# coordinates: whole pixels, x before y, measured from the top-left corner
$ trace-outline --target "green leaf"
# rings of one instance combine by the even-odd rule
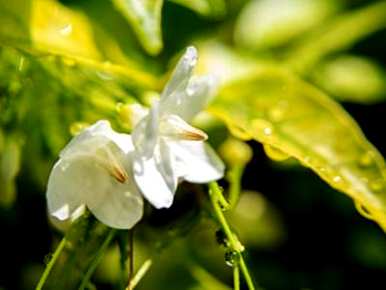
[[[339,6],[339,1],[323,0],[279,0],[272,4],[272,0],[255,0],[247,3],[242,10],[237,20],[235,27],[235,36],[236,44],[244,46],[250,49],[257,50],[272,48],[284,45],[318,25],[337,10],[337,6]]]
[[[299,42],[287,55],[287,65],[296,71],[303,74],[306,73],[325,56],[334,52],[341,51],[349,48],[355,43],[369,35],[386,27],[386,1],[380,1],[363,8],[358,9],[347,13],[343,15],[338,15],[328,23],[322,26],[316,31],[310,34],[310,36]]]
[[[245,139],[254,139],[297,159],[305,166],[309,167],[331,186],[349,195],[355,202],[361,212],[378,223],[386,231],[386,172],[384,159],[374,147],[369,143],[356,123],[339,105],[317,89],[287,72],[274,68],[268,67],[255,72],[247,79],[241,80],[224,86],[210,108],[211,112],[226,122],[234,134]]]
[[[154,55],[158,54],[163,48],[161,32],[161,13],[163,2],[163,0],[112,0],[117,9],[122,13],[130,24],[142,45],[149,54]]]
[[[193,1],[179,0],[169,0],[171,1],[186,7],[194,11],[203,16],[213,18],[219,18],[224,17],[227,11],[226,4],[224,0],[197,0]]]
[[[386,100],[386,73],[381,67],[371,60],[363,57],[348,55],[343,55],[333,59],[323,62],[316,67],[312,75],[313,76],[313,80],[338,100],[366,104],[371,104]]]
[[[109,35],[103,28],[96,25],[82,9],[71,9],[54,0],[16,0],[11,2],[4,0],[0,0],[0,44],[17,48],[39,57],[51,55],[62,58],[69,63],[78,64],[91,69],[123,77],[134,82],[138,85],[154,87],[157,85],[157,80],[146,68],[154,66],[144,59],[132,58],[131,55],[138,55],[138,50],[135,54],[135,44],[131,45],[130,57],[127,57],[116,42],[115,38]],[[107,16],[114,12],[112,8],[104,12]]]

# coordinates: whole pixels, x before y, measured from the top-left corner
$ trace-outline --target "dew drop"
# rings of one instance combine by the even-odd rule
[[[308,165],[308,163],[309,165],[312,159],[311,157],[307,155],[307,156],[304,157],[304,161],[303,162]]]
[[[290,158],[290,156],[284,152],[279,149],[276,148],[266,144],[264,144],[264,150],[267,156],[273,160],[278,161],[283,161],[289,158]]]
[[[61,35],[65,36],[69,36],[72,32],[73,29],[72,24],[66,24],[66,25],[60,28],[59,31]]]
[[[278,107],[274,108],[272,108],[272,109],[268,111],[268,115],[271,121],[272,120],[274,122],[278,122],[282,120],[284,115],[284,110],[282,108]]]
[[[103,72],[98,71],[97,73],[96,71],[97,76],[101,79],[107,81],[114,79],[112,78],[114,77],[110,74]]]
[[[75,60],[70,58],[64,57],[62,60],[64,64],[70,67],[71,67],[75,66],[76,62]]]
[[[25,66],[25,57],[23,56],[21,56],[19,62],[18,67],[18,71],[21,72],[22,72]]]
[[[375,192],[379,192],[384,189],[384,184],[383,180],[379,179],[378,180],[372,181],[369,185],[371,190]]]
[[[333,181],[336,183],[340,183],[342,181],[342,177],[338,175],[337,175],[333,177]]]
[[[189,86],[186,90],[187,95],[189,96],[193,96],[194,92],[195,92],[194,88],[190,87]]]
[[[267,127],[263,129],[264,134],[268,136],[272,134],[272,128],[268,127]]]
[[[272,135],[273,133],[273,128],[271,123],[265,120],[261,119],[255,119],[254,121],[253,119],[252,125],[257,132],[256,133],[260,135],[262,133],[264,137],[267,137]]]
[[[233,136],[242,140],[248,140],[252,139],[252,136],[244,129],[238,126],[232,125],[233,124],[228,124],[228,128],[231,133]]]
[[[369,167],[373,162],[373,155],[371,151],[369,151],[367,152],[360,157],[359,161],[359,165],[362,167]]]
[[[225,261],[228,266],[232,267],[237,263],[239,262],[239,253],[236,253],[238,252],[231,250],[229,250],[225,252]]]

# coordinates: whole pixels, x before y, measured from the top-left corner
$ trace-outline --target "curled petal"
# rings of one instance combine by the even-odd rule
[[[213,76],[208,75],[204,76],[195,76],[191,78],[189,82],[187,87],[183,90],[174,94],[170,97],[164,102],[165,110],[168,114],[175,114],[179,116],[186,121],[190,121],[201,111],[206,107],[214,95],[215,90],[217,86],[217,81]]]
[[[134,178],[138,187],[147,200],[156,208],[169,208],[172,204],[175,191],[177,187],[177,175],[175,174],[173,161],[171,152],[170,152],[168,147],[161,143],[157,146],[156,151],[154,156],[150,158],[144,158],[139,155],[134,158],[133,168]]]
[[[208,137],[206,133],[201,130],[191,126],[177,115],[166,115],[162,120],[160,126],[160,132],[161,136],[171,138],[176,140],[180,140],[201,141],[206,140]]]
[[[197,62],[197,51],[195,47],[191,46],[186,49],[184,55],[180,59],[174,70],[172,75],[161,95],[161,111],[163,108],[164,102],[168,103],[172,95],[180,91],[184,91],[188,84],[190,78],[191,78],[193,70]]]
[[[126,153],[133,150],[133,146],[132,141],[130,135],[118,133],[112,130],[110,123],[106,120],[101,120],[83,130],[82,132],[73,138],[61,152],[60,155],[61,158],[69,158],[81,155],[88,154],[93,154],[99,148],[103,147],[107,145],[112,142],[123,152]]]
[[[47,201],[49,214],[62,221],[72,218],[80,208],[84,207],[85,203],[86,190],[86,186],[89,182],[87,180],[87,175],[84,171],[84,163],[74,163],[67,161],[59,160],[54,166],[49,178],[47,189]],[[86,178],[85,182],[82,181]]]
[[[172,142],[173,141],[167,143],[176,158],[178,163],[178,175],[187,181],[194,183],[207,183],[211,181],[221,179],[224,175],[225,166],[221,160],[209,145],[201,141],[178,141]]]
[[[150,110],[148,115],[141,120],[134,129],[132,133],[132,137],[135,148],[139,153],[139,154],[148,158],[153,154],[157,141],[158,137],[159,121],[159,105],[157,101],[155,101],[152,106]]]
[[[100,221],[113,228],[127,229],[132,227],[142,217],[143,206],[141,196],[134,184],[133,180],[126,180],[124,184],[118,181],[106,172],[105,168],[100,166],[96,166],[92,159],[86,157],[84,158],[72,158],[59,161],[55,166],[49,178],[47,193],[48,207],[49,213],[60,220],[64,220],[68,219],[77,213],[82,206],[86,205]]]

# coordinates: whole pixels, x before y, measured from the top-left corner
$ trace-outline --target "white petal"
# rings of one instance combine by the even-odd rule
[[[135,185],[134,180],[130,179],[124,183],[120,183],[116,180],[112,178],[100,183],[100,188],[92,193],[88,195],[87,205],[90,210],[96,217],[99,220],[103,223],[111,227],[121,229],[130,229],[140,220],[143,214],[143,199],[136,186]]]
[[[54,166],[50,175],[47,188],[47,194],[48,210],[50,214],[60,220],[66,220],[75,215],[79,208],[85,205],[85,195],[86,191],[84,189],[83,179],[87,176],[83,170],[84,169],[82,163],[72,163],[67,161],[59,160]]]
[[[134,129],[132,133],[132,137],[135,148],[141,155],[148,157],[152,155],[158,138],[159,118],[159,106],[158,101],[155,101],[152,106],[150,110],[148,115],[140,121]]]
[[[91,158],[71,158],[64,160],[60,160],[55,166],[52,172],[49,180],[47,193],[48,207],[50,214],[61,220],[67,219],[74,215],[79,211],[80,207],[86,205],[100,221],[111,227],[118,228],[131,228],[141,218],[143,207],[141,195],[136,188],[132,179],[122,183],[118,181],[105,170],[105,168],[96,165]]]
[[[133,168],[134,178],[140,190],[147,200],[156,208],[169,208],[172,204],[174,195],[177,185],[177,177],[174,171],[172,156],[168,148],[161,143],[159,143],[155,151],[155,156],[148,158],[138,155],[134,160]]]
[[[164,102],[163,103],[165,110],[168,114],[174,114],[178,115],[186,121],[191,121],[194,117],[196,115],[206,107],[214,95],[215,89],[217,87],[217,83],[214,77],[209,75],[207,76],[192,77],[189,82],[187,87],[183,90],[175,93]]]
[[[217,180],[223,177],[225,168],[224,164],[218,156],[210,146],[204,142],[200,141],[169,141],[168,145],[173,153],[176,157],[178,162],[178,175],[187,181],[194,183],[207,183],[214,180]]]
[[[130,110],[130,122],[132,127],[134,127],[144,118],[149,114],[149,109],[139,104],[132,104],[129,106]]]
[[[201,130],[194,127],[190,125],[178,116],[176,115],[167,115],[161,120],[160,127],[160,136],[165,137],[171,138],[175,140],[190,140],[199,141],[206,140],[208,137],[206,133]]]
[[[114,131],[111,127],[109,122],[105,120],[101,120],[83,130],[81,133],[74,137],[60,153],[60,157],[64,158],[68,158],[84,154],[91,154],[99,148],[104,146],[113,141],[122,151],[126,153],[133,150],[133,146],[132,141],[130,135],[126,134],[121,134]]]
[[[184,90],[188,84],[190,78],[193,70],[197,62],[197,50],[193,46],[189,46],[186,50],[184,54],[180,59],[174,70],[170,79],[164,89],[161,95],[161,102],[167,101],[170,96],[176,92]]]

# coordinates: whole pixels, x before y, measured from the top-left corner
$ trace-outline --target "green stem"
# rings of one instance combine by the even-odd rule
[[[239,267],[238,263],[234,263],[236,264],[233,267],[233,274],[234,286],[234,290],[240,290],[240,276]]]
[[[239,257],[239,263],[241,271],[247,284],[249,290],[255,290],[253,282],[248,270],[247,266],[243,258],[242,254],[244,247],[240,242],[232,231],[223,213],[219,204],[220,199],[224,197],[223,196],[221,190],[216,182],[211,182],[209,185],[210,189],[209,194],[210,198],[216,217],[222,228],[229,242],[230,248],[234,251],[238,253]]]
[[[248,268],[241,254],[240,256],[240,260],[239,262],[241,271],[243,274],[243,275],[248,287],[248,289],[253,290],[255,289],[253,281],[251,276],[250,275]]]
[[[149,259],[145,261],[135,275],[129,282],[129,284],[126,290],[133,290],[148,271],[152,264],[152,260],[150,259]]]
[[[66,242],[66,240],[67,239],[63,238],[58,246],[55,251],[51,259],[47,265],[36,287],[36,290],[41,290],[45,283],[53,267],[65,246]]]
[[[88,284],[89,281],[96,268],[100,262],[107,248],[114,236],[116,232],[116,230],[114,229],[110,229],[110,231],[108,234],[106,238],[97,252],[90,266],[84,276],[80,285],[79,290],[84,290]]]
[[[239,199],[241,188],[241,179],[243,174],[244,168],[244,166],[236,165],[234,167],[230,169],[228,177],[229,185],[230,183],[229,190],[229,205],[230,209],[234,209]]]

